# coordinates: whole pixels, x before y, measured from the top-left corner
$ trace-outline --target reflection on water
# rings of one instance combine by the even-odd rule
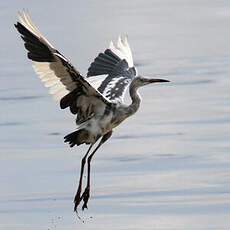
[[[6,122],[4,123],[0,123],[0,126],[13,126],[24,125],[24,123],[20,122]]]
[[[3,101],[9,101],[20,100],[24,101],[25,100],[30,100],[34,99],[41,98],[41,96],[20,96],[22,97],[19,96],[17,97],[0,97],[0,100]]]
[[[220,229],[229,230],[230,190],[229,176],[230,172],[230,117],[229,77],[230,73],[229,21],[230,11],[229,1],[164,1],[141,1],[135,0],[131,2],[124,1],[106,2],[75,2],[48,4],[44,1],[36,2],[1,3],[1,12],[5,19],[0,22],[3,32],[0,56],[2,60],[0,94],[1,113],[0,120],[1,137],[0,168],[1,193],[0,198],[0,230],[51,229],[70,230],[74,228],[100,230],[102,225],[106,229],[117,230],[128,229],[133,230],[172,229],[187,230]],[[73,211],[73,199],[79,174],[81,158],[86,151],[85,147],[70,149],[63,142],[63,137],[74,129],[74,117],[67,111],[60,111],[58,103],[53,102],[34,73],[25,55],[24,48],[13,27],[16,20],[16,11],[25,7],[30,10],[32,18],[46,36],[83,74],[98,52],[103,51],[109,40],[114,39],[120,34],[128,33],[140,75],[170,79],[171,84],[149,86],[140,90],[143,99],[140,111],[115,130],[114,135],[98,152],[92,162],[91,195],[89,210],[79,214],[86,223],[79,221]]]

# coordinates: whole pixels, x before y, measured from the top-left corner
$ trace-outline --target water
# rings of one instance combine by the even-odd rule
[[[23,1],[0,2],[2,19],[0,23],[2,31],[0,53],[1,62],[0,75],[1,79],[0,92],[1,115],[0,120],[1,133],[0,138],[0,182],[1,186],[0,201],[0,229],[9,230],[23,230],[27,229],[40,230],[104,229],[119,230],[172,230],[176,229],[197,230],[228,230],[230,226],[229,218],[230,210],[230,185],[229,181],[230,169],[230,97],[229,90],[230,58],[229,33],[230,5],[229,1],[210,1],[204,0],[194,1],[170,0],[160,1],[155,0],[143,1],[70,1],[66,2],[48,1]],[[137,114],[127,120],[115,130],[113,137],[96,155],[93,161],[92,172],[91,197],[88,210],[79,213],[80,221],[73,212],[73,198],[76,188],[81,157],[86,150],[85,146],[71,149],[63,143],[63,136],[74,129],[73,116],[67,111],[60,111],[57,102],[53,102],[32,70],[30,63],[25,56],[25,51],[21,41],[13,26],[16,21],[16,11],[24,7],[28,8],[35,23],[52,44],[70,60],[83,75],[97,53],[103,51],[111,39],[116,39],[117,35],[127,33],[133,50],[135,62],[141,75],[154,76],[169,79],[172,83],[148,86],[140,90],[143,99],[141,107]]]

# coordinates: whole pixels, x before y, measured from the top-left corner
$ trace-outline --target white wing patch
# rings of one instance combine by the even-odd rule
[[[19,10],[17,14],[20,21],[29,31],[39,38],[39,40],[40,40],[44,43],[50,48],[54,48],[53,47],[47,40],[40,32],[37,28],[33,23],[31,19],[27,10],[25,9],[23,9],[23,15],[19,12]]]
[[[54,63],[44,62],[36,62],[32,61],[32,65],[35,71],[38,75],[41,80],[44,84],[45,87],[49,88],[49,93],[53,95],[53,99],[55,100],[59,100],[60,99],[71,91],[75,89],[76,85],[75,84],[71,79],[68,72],[65,69],[59,59],[56,63],[55,61],[55,71],[51,69],[52,65],[54,65]],[[56,72],[58,72],[58,76],[61,76],[62,81],[61,79],[60,81],[60,77],[57,77]],[[64,83],[66,84],[64,86],[63,82]],[[68,89],[66,87],[67,85]]]
[[[108,75],[109,74],[105,74],[103,75],[93,76],[85,79],[96,89],[98,89],[98,88],[101,84],[106,78]]]
[[[119,77],[114,78],[107,84],[105,90],[104,88],[103,94],[106,97],[110,99],[110,101],[115,102],[120,102],[124,99],[116,96],[118,95],[116,94],[123,95],[124,95],[126,90],[127,90],[127,87],[121,87],[127,85],[130,81],[130,80],[123,76],[119,76]],[[119,86],[118,87],[118,82],[120,82]],[[113,91],[113,93],[110,92]]]
[[[64,60],[64,61],[68,62],[65,57],[58,53],[54,48],[39,31],[33,23],[27,10],[23,9],[23,15],[18,11],[18,17],[23,26],[30,32],[43,44],[47,47],[54,56],[54,60],[51,62],[44,62],[32,61],[32,65],[35,71],[39,76],[44,85],[49,88],[49,93],[53,95],[53,100],[58,100],[76,88],[76,84],[71,78],[66,68],[63,64],[60,59]]]
[[[127,36],[123,36],[125,37],[123,39],[120,35],[118,38],[117,44],[115,46],[112,40],[110,43],[109,49],[118,56],[121,60],[125,59],[127,61],[130,68],[133,67],[133,59],[131,50],[129,44]]]

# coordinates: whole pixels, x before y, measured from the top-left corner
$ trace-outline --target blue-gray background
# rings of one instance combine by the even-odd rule
[[[172,230],[176,229],[197,230],[209,229],[228,230],[230,226],[229,218],[230,212],[230,74],[230,29],[230,2],[214,0],[190,0],[76,1],[1,1],[0,6],[1,43],[0,48],[0,193],[0,229],[9,230],[54,230],[90,229],[133,230]],[[67,111],[59,110],[58,102],[54,102],[33,71],[30,61],[26,57],[22,42],[13,25],[17,21],[16,12],[24,7],[28,9],[34,22],[51,43],[70,60],[81,73],[85,74],[90,63],[96,55],[107,47],[110,40],[116,40],[119,34],[128,34],[135,62],[141,75],[153,76],[169,79],[172,83],[147,86],[140,90],[143,100],[141,107],[137,114],[116,128],[112,139],[98,152],[93,160],[92,179],[92,197],[89,203],[89,210],[78,213],[84,221],[79,220],[73,212],[73,200],[79,173],[80,160],[86,150],[86,146],[70,149],[63,141],[63,136],[74,130],[74,117]]]

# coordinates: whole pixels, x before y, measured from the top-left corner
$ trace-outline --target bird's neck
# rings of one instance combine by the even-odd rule
[[[130,95],[132,102],[128,107],[129,113],[131,115],[135,113],[139,108],[141,100],[141,98],[137,91],[139,89],[136,87],[130,87],[129,90]]]

